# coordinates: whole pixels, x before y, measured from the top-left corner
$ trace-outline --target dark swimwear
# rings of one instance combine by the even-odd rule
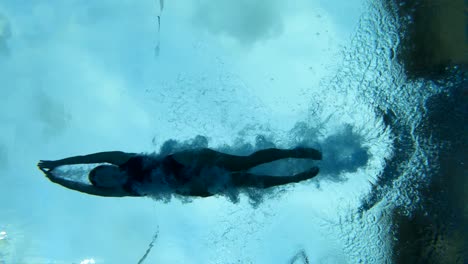
[[[187,169],[187,167],[175,160],[172,155],[168,155],[161,160],[150,156],[137,155],[131,158],[125,163],[119,166],[121,170],[125,170],[129,176],[129,179],[123,187],[126,191],[135,195],[142,195],[135,191],[134,184],[144,184],[153,182],[152,176],[155,172],[155,170],[161,170],[164,175],[164,179],[170,187],[175,187],[183,185],[190,181],[192,172]]]

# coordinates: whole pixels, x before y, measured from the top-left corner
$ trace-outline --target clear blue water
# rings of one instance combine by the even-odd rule
[[[142,263],[383,263],[391,258],[391,211],[398,206],[409,216],[418,205],[420,188],[426,185],[431,170],[437,167],[437,146],[416,129],[425,115],[425,100],[444,89],[426,81],[408,81],[392,54],[399,42],[397,23],[380,5],[348,0],[345,7],[340,1],[298,1],[295,6],[278,1],[229,1],[182,3],[166,1],[162,13],[158,1],[7,1],[0,2],[0,79],[2,95],[0,99],[0,263],[139,263],[157,233],[154,245]],[[110,150],[144,153],[158,152],[167,140],[174,139],[182,145],[191,144],[197,135],[202,135],[207,146],[238,154],[272,146],[288,148],[299,144],[317,147],[324,152],[320,175],[313,180],[263,192],[256,191],[240,194],[238,200],[224,196],[187,200],[173,198],[169,201],[147,198],[102,198],[71,191],[49,182],[36,167],[37,161]],[[312,164],[306,162],[286,161],[258,169],[276,175],[298,172]],[[158,33],[157,15],[162,15]]]

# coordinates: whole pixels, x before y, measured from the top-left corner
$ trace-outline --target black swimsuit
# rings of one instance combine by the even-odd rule
[[[131,158],[125,163],[119,166],[121,170],[125,170],[129,176],[128,180],[122,188],[133,195],[143,196],[134,189],[134,184],[144,184],[153,182],[152,176],[155,170],[160,169],[164,175],[164,179],[170,187],[175,187],[183,185],[190,181],[191,175],[186,167],[174,159],[172,155],[168,155],[161,160],[148,156],[138,155]]]

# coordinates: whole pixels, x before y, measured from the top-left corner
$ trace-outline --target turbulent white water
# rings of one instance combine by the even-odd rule
[[[153,54],[154,42],[150,36],[156,21],[147,10],[155,3],[142,4],[134,9],[126,1],[105,12],[108,2],[77,7],[70,18],[57,11],[72,8],[41,3],[34,7],[33,17],[42,19],[37,25],[27,19],[11,2],[5,12],[12,25],[11,55],[2,56],[0,82],[4,84],[1,111],[0,166],[4,165],[0,188],[3,207],[0,211],[0,263],[34,263],[54,260],[58,263],[136,263],[144,253],[156,227],[159,231],[151,252],[144,256],[147,263],[390,263],[392,240],[391,211],[397,207],[408,215],[418,206],[419,192],[437,166],[436,146],[421,130],[420,125],[426,114],[425,100],[444,89],[426,81],[408,81],[395,56],[400,37],[400,29],[393,15],[375,2],[367,3],[350,40],[333,21],[333,14],[325,6],[311,7],[302,1],[303,9],[265,4],[269,9],[255,20],[251,31],[241,32],[234,26],[222,30],[214,26],[210,17],[198,20],[194,29],[188,26],[200,13],[221,7],[201,1],[199,6],[165,3],[158,40],[159,53],[155,61]],[[318,164],[322,171],[315,180],[264,192],[252,190],[235,198],[218,197],[188,201],[173,199],[168,203],[146,199],[111,200],[89,197],[60,188],[42,179],[33,166],[39,160],[116,149],[132,152],[165,152],[185,146],[210,147],[241,155],[272,146],[287,148],[299,145],[313,146],[323,150],[324,159]],[[280,175],[296,173],[317,163],[290,160],[259,168],[258,172]],[[262,39],[256,39],[257,31],[266,32]],[[233,14],[244,12],[231,7]]]

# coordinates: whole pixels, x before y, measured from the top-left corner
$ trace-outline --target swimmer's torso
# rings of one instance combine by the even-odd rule
[[[136,155],[128,160],[127,162],[119,166],[121,170],[125,170],[129,177],[129,179],[123,188],[129,193],[143,195],[137,191],[135,187],[139,185],[152,184],[166,184],[171,188],[176,189],[188,183],[196,172],[187,168],[186,166],[178,162],[170,155],[160,158],[142,155]]]

